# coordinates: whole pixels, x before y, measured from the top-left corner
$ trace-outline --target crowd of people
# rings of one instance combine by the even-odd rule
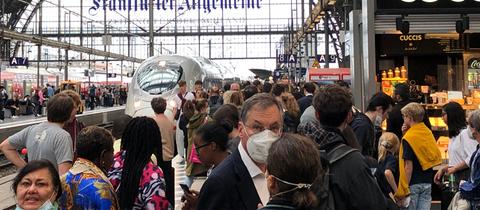
[[[47,122],[29,127],[8,138],[0,145],[0,149],[10,161],[20,169],[12,187],[16,195],[19,209],[59,208],[64,209],[171,209],[178,205],[184,210],[270,210],[293,209],[301,210],[326,209],[355,210],[416,209],[425,210],[431,207],[432,183],[443,185],[443,176],[455,176],[451,188],[458,192],[451,202],[453,210],[464,204],[464,209],[477,209],[480,192],[480,161],[477,148],[480,141],[480,110],[473,111],[468,117],[459,103],[450,102],[443,106],[442,115],[449,129],[449,163],[434,174],[433,168],[441,164],[442,158],[423,106],[409,99],[409,87],[405,84],[398,84],[393,98],[383,93],[374,94],[370,99],[364,113],[354,106],[348,84],[340,81],[333,85],[319,86],[313,82],[297,86],[282,82],[272,83],[255,80],[244,84],[236,83],[205,88],[201,81],[196,81],[194,91],[188,91],[186,81],[178,81],[179,91],[174,98],[174,116],[164,115],[170,104],[165,98],[157,97],[150,102],[155,115],[135,118],[124,116],[115,121],[112,132],[93,126],[85,127],[75,119],[78,94],[74,92],[62,92],[53,96],[47,106]],[[183,195],[181,204],[175,204],[173,158],[177,154],[186,164],[186,175],[182,183]],[[190,189],[197,176],[208,177],[199,191]],[[27,148],[27,161],[17,151]],[[386,131],[382,131],[382,123],[386,120]]]
[[[102,86],[96,87],[94,85],[82,90],[76,90],[75,85],[66,85],[62,88],[56,88],[48,83],[43,87],[34,88],[31,94],[28,94],[22,97],[19,92],[13,92],[10,98],[4,86],[0,85],[0,124],[5,120],[6,116],[5,112],[8,111],[8,117],[15,119],[22,115],[33,115],[37,118],[43,114],[43,109],[47,104],[49,99],[62,90],[71,90],[79,93],[80,100],[84,100],[89,109],[92,110],[99,106],[110,107],[117,105],[123,106],[122,105],[126,104],[127,96],[127,89],[123,86]],[[79,113],[83,112],[84,108],[83,105],[78,109]]]
[[[97,87],[94,85],[92,85],[82,91],[81,96],[85,101],[86,106],[91,110],[94,110],[98,106],[111,107],[115,105],[122,105],[126,104],[127,96],[127,91],[126,87],[122,86],[114,86],[116,85],[105,86],[101,85]]]
[[[19,92],[13,92],[10,98],[4,86],[0,85],[0,123],[5,120],[5,111],[9,111],[9,118],[16,119],[20,115],[33,115],[37,117],[41,115],[43,111],[42,108],[46,106],[46,102],[55,94],[55,87],[49,84],[46,84],[45,87],[40,87],[32,89],[31,95],[28,94],[22,97]]]

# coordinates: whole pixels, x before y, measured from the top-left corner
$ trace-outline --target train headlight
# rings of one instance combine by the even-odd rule
[[[141,102],[139,101],[135,101],[134,103],[134,107],[137,108],[139,108],[141,104]]]

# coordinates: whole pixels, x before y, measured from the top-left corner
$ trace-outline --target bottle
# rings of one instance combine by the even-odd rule
[[[473,72],[468,72],[468,85],[470,88],[473,87],[473,79],[474,75]]]
[[[393,71],[394,70],[390,69],[388,71],[388,78],[393,78]]]
[[[400,78],[400,71],[399,67],[396,67],[394,72],[395,78]]]
[[[450,189],[452,192],[456,192],[457,188],[456,190],[455,177],[452,173],[450,176],[449,174],[449,181]]]
[[[407,70],[405,66],[402,66],[401,69],[401,78],[406,79],[407,77]]]
[[[383,70],[381,75],[382,77],[382,79],[387,78],[387,75],[386,70]]]

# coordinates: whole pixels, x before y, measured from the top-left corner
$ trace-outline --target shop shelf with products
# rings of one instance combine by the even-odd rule
[[[405,66],[400,66],[402,67],[395,67],[393,71],[393,69],[385,70],[383,70],[381,75],[382,79],[382,91],[387,94],[391,96],[393,96],[394,90],[395,85],[399,83],[407,83],[408,81],[407,70]]]
[[[397,78],[382,78],[382,91],[386,94],[393,96],[394,90],[395,85],[399,83],[407,83],[409,79],[405,78],[395,77]]]

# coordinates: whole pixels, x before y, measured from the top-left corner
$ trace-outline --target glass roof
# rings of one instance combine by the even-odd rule
[[[193,8],[193,0],[185,0],[171,1],[180,4],[170,8],[170,0],[154,0],[154,31],[159,34],[154,40],[155,48],[155,54],[177,54],[191,56],[200,56],[209,58],[233,71],[249,72],[245,70],[252,68],[275,69],[275,57],[279,48],[282,37],[286,35],[292,25],[295,30],[302,26],[301,4],[302,0],[204,0],[200,2],[210,2],[210,11],[207,5],[200,5],[201,9]],[[108,51],[122,54],[144,59],[148,57],[148,49],[149,13],[142,5],[149,0],[106,0],[106,13],[103,9],[103,0],[82,0],[78,1],[46,0],[43,5],[42,34],[52,39],[64,41],[74,44],[80,45],[81,25],[83,26],[83,46],[103,50],[102,36],[105,31],[113,36],[111,44],[106,47]],[[42,47],[42,60],[52,60],[65,58],[65,53],[49,47]],[[37,48],[26,43],[20,52],[35,59]],[[30,25],[27,34],[38,34],[38,17],[35,17]],[[69,59],[74,60],[86,59],[87,55],[69,51]],[[137,12],[132,4],[130,14],[130,34],[128,34],[128,2],[137,3]],[[220,9],[220,2],[237,2],[237,8],[232,4],[232,8]],[[308,17],[309,1],[305,1],[304,19]],[[253,2],[253,7],[241,7],[248,2]],[[126,10],[120,7],[123,2],[127,3]],[[101,57],[90,56],[89,59],[105,59]],[[130,48],[126,38],[131,35]],[[136,64],[123,64],[129,67],[134,68]],[[164,10],[162,2],[167,2]],[[83,23],[81,23],[81,14],[83,14]],[[217,9],[213,8],[214,1]],[[114,63],[119,61],[108,61]]]

